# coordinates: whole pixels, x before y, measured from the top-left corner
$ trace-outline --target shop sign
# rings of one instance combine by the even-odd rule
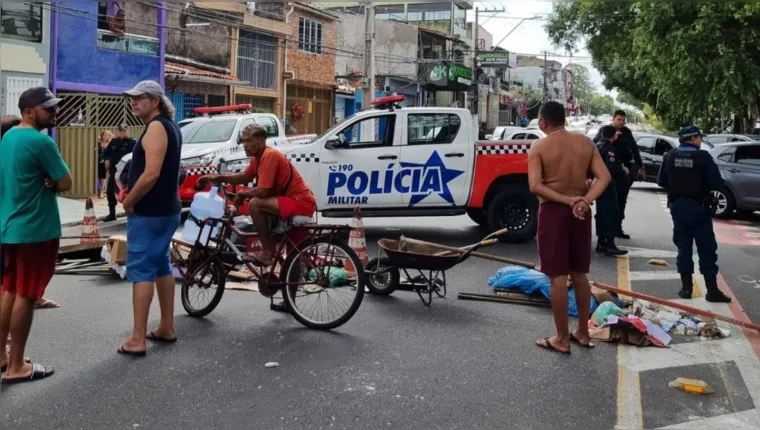
[[[505,51],[484,51],[482,52],[478,52],[476,59],[479,67],[490,68],[500,68],[509,67],[509,53]]]
[[[449,68],[448,78],[450,82],[469,86],[472,85],[472,70],[466,67],[454,64],[451,64]]]

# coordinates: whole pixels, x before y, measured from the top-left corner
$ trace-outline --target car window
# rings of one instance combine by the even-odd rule
[[[664,139],[657,139],[655,144],[654,153],[661,156],[668,152],[672,150],[673,148],[672,144],[668,141]]]
[[[736,142],[749,141],[749,140],[742,137],[732,137],[730,141],[732,142]]]
[[[739,164],[747,164],[756,166],[760,166],[760,145],[752,145],[748,146],[743,146],[737,147],[735,155],[735,162]]]
[[[541,138],[538,135],[529,133],[526,138],[528,140],[537,140]]]
[[[227,121],[194,121],[181,128],[181,132],[183,140],[183,144],[196,144],[222,142],[230,140],[237,124],[237,120],[229,120]]]
[[[267,132],[268,137],[277,137],[279,134],[279,130],[277,124],[272,117],[260,117],[256,119],[256,122],[265,128]]]
[[[655,143],[655,139],[652,137],[639,137],[636,143],[640,151],[651,153],[654,151]]]
[[[437,144],[448,144],[453,143],[460,129],[461,123],[460,118],[454,114],[410,114],[408,117],[408,145]]]
[[[524,133],[516,133],[506,140],[523,140],[526,138],[526,134]]]
[[[393,134],[396,115],[383,115],[368,118],[364,118],[344,128],[337,134],[343,143],[343,147],[347,147],[351,149],[362,148],[384,147],[393,145]]]
[[[724,143],[728,142],[728,138],[724,136],[709,136],[704,138],[705,139],[710,143],[714,145]]]

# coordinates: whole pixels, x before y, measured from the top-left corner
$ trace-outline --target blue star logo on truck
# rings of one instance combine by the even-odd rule
[[[433,151],[430,157],[424,164],[401,162],[400,165],[402,169],[407,169],[420,170],[423,172],[429,172],[438,171],[439,175],[424,174],[422,179],[428,187],[428,189],[436,189],[440,191],[437,194],[447,202],[453,205],[455,202],[448,185],[452,181],[463,174],[465,172],[447,168],[437,151]],[[412,207],[419,203],[434,192],[431,191],[427,194],[414,193],[411,197],[409,206]]]

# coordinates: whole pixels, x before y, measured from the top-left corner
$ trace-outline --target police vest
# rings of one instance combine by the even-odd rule
[[[708,196],[710,192],[707,177],[708,164],[710,155],[705,151],[699,150],[693,151],[673,150],[667,154],[665,162],[665,167],[668,178],[668,193],[671,200],[681,198],[686,198],[699,199]]]

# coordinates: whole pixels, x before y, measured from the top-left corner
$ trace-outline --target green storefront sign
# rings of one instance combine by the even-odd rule
[[[505,51],[485,51],[478,53],[476,59],[479,67],[509,67],[509,53]]]
[[[448,80],[450,84],[454,83],[468,86],[472,85],[472,70],[466,67],[454,64],[449,66]]]
[[[451,91],[468,91],[472,84],[472,69],[463,66],[454,64],[448,65],[439,63],[437,64],[428,64],[423,66],[423,72],[427,83],[435,87]]]

